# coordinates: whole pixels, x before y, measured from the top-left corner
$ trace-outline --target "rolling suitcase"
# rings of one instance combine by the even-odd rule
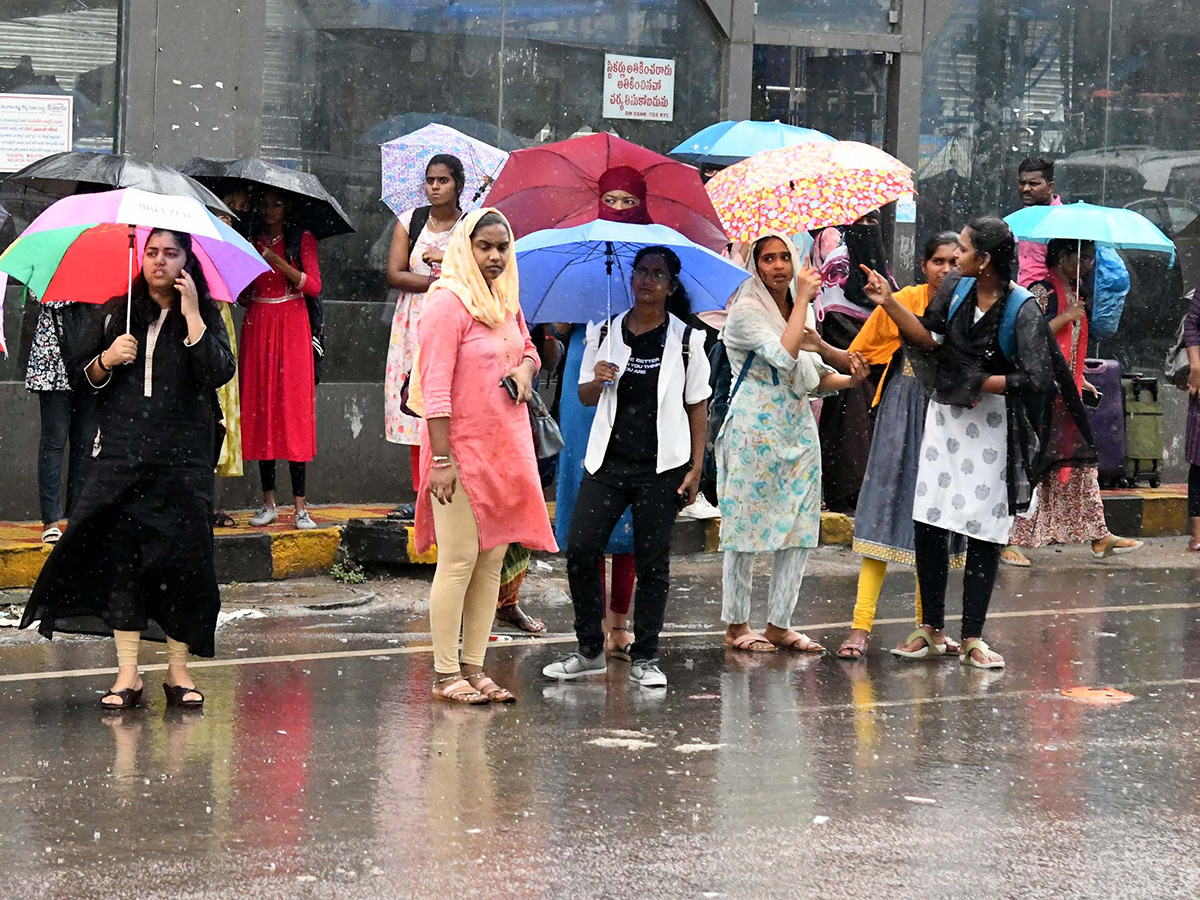
[[[1157,376],[1135,373],[1123,379],[1126,428],[1126,448],[1125,473],[1128,485],[1135,486],[1139,480],[1146,480],[1152,489],[1160,486],[1164,449],[1162,423],[1163,413]]]
[[[1098,407],[1086,407],[1096,446],[1099,463],[1099,479],[1103,487],[1123,487],[1126,476],[1126,422],[1120,364],[1115,360],[1085,359],[1084,376],[1102,395]]]

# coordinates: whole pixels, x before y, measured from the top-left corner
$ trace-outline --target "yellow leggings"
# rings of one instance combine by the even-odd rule
[[[877,605],[887,568],[886,561],[863,557],[858,584],[856,604],[853,615],[852,628],[871,632],[874,621]],[[922,602],[919,581],[916,587],[916,620],[919,626],[922,619]]]
[[[139,661],[140,637],[140,632],[130,631],[114,630],[114,639],[119,666],[137,666]],[[166,637],[168,665],[181,665],[186,666],[188,659],[188,644]]]
[[[438,559],[430,594],[430,619],[436,673],[447,675],[459,672],[459,636],[462,635],[462,663],[482,667],[495,613],[503,560],[507,550],[506,544],[480,552],[478,527],[470,504],[460,484],[451,502],[444,505],[435,500],[432,504]]]

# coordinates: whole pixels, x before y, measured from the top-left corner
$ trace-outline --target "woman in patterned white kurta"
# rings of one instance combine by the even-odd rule
[[[817,425],[808,401],[811,394],[848,387],[851,381],[825,365],[817,354],[798,349],[806,327],[816,327],[811,301],[820,285],[820,274],[810,267],[796,273],[797,250],[787,237],[771,233],[754,242],[747,265],[751,275],[734,298],[722,337],[729,359],[733,384],[728,412],[717,439],[718,491],[721,513],[721,545],[724,555],[722,619],[729,625],[724,643],[737,650],[769,651],[775,648],[821,652],[820,645],[790,629],[790,616],[797,601],[808,552],[818,545],[820,529],[821,459]],[[759,552],[774,552],[766,635],[751,632],[748,623],[754,557]],[[791,307],[786,320],[780,306]]]

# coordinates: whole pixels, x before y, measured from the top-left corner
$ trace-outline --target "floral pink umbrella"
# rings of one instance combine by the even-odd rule
[[[789,234],[834,225],[850,224],[864,214],[913,191],[912,170],[890,154],[868,144],[850,141],[834,141],[803,144],[765,151],[720,171],[706,184],[709,195],[731,241],[747,242],[770,230]]]

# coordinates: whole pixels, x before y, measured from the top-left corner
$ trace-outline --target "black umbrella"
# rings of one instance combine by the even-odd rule
[[[278,166],[257,158],[227,159],[211,159],[196,157],[181,167],[182,171],[222,194],[238,183],[260,190],[270,188],[288,195],[288,221],[310,232],[318,239],[354,232],[355,228],[337,200],[328,193],[315,175]]]
[[[5,178],[6,200],[11,199],[17,203],[44,205],[58,198],[75,194],[81,190],[136,188],[156,193],[192,197],[216,213],[231,214],[223,202],[205,186],[175,169],[126,156],[76,151],[58,153],[44,158]]]

